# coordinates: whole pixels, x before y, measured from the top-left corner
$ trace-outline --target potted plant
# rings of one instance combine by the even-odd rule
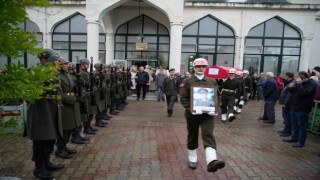
[[[22,130],[23,125],[26,115],[27,104],[33,102],[38,99],[42,98],[42,94],[46,91],[53,91],[57,88],[57,84],[47,83],[58,79],[58,75],[57,66],[54,64],[50,65],[45,68],[40,66],[36,66],[30,69],[26,69],[20,62],[17,64],[11,64],[7,65],[5,70],[0,73],[0,131],[5,132],[14,132]]]

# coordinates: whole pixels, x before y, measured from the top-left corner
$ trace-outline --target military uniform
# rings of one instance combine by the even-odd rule
[[[245,83],[244,86],[245,90],[244,99],[246,101],[248,101],[250,96],[252,93],[252,80],[249,75],[247,77],[243,78]]]
[[[172,116],[174,104],[176,102],[178,93],[179,93],[179,83],[177,78],[175,77],[165,77],[164,79],[163,86],[164,94],[166,95],[167,105],[167,116],[170,117]]]
[[[35,161],[35,169],[33,173],[35,177],[46,179],[52,179],[53,177],[52,173],[47,170],[56,170],[64,168],[64,164],[55,164],[50,161],[50,156],[54,149],[54,144],[57,138],[63,136],[62,129],[61,106],[62,108],[61,97],[61,88],[54,92],[48,91],[43,94],[43,98],[36,100],[28,105],[27,114],[27,120],[25,126],[25,130],[24,135],[33,141],[33,153],[32,160]],[[44,49],[44,52],[39,55],[39,59],[42,61],[44,60],[49,63],[56,61],[60,57],[51,49]],[[61,85],[59,81],[53,81],[49,83]]]
[[[204,148],[209,147],[216,149],[216,145],[214,136],[212,134],[214,127],[214,117],[207,114],[195,115],[192,114],[190,110],[191,102],[190,104],[191,90],[191,85],[200,86],[212,87],[217,86],[216,80],[205,77],[201,80],[199,80],[196,76],[192,75],[191,77],[184,80],[180,86],[180,98],[181,103],[185,109],[185,115],[187,122],[188,136],[187,141],[187,145],[188,149],[193,150],[198,148],[198,136],[199,126],[201,127],[203,144],[204,144]]]
[[[236,109],[235,107],[237,113],[241,113],[242,108],[244,104],[244,98],[246,94],[245,85],[245,80],[241,77],[237,77],[239,78],[236,78],[240,84],[239,96],[239,100],[238,98],[237,101],[235,105],[236,105]]]
[[[222,83],[221,88],[222,86],[221,95],[221,113],[226,116],[227,112],[229,121],[233,121],[235,117],[233,117],[234,115],[234,108],[236,99],[239,99],[241,86],[240,82],[236,79],[235,78],[231,79],[229,78],[224,82]],[[224,118],[222,118],[222,122],[225,122]]]
[[[82,121],[81,120],[79,101],[75,95],[75,80],[70,76],[72,75],[65,73],[67,72],[61,72],[60,75],[61,84],[62,92],[62,101],[63,105],[62,112],[62,120],[63,134],[63,138],[58,138],[57,142],[56,143],[57,148],[56,155],[57,156],[64,158],[72,158],[71,154],[76,152],[75,151],[68,148],[66,146],[69,142],[72,134],[76,129],[77,127],[81,126]]]

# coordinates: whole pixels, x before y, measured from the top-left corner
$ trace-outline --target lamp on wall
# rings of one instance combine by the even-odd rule
[[[143,21],[142,17],[140,17],[141,13],[140,14],[141,7],[141,3],[140,5],[141,1],[142,0],[138,0],[139,2],[138,10],[139,12],[139,16],[138,17],[140,18],[139,31],[138,39],[141,39],[139,40],[143,39],[144,35],[142,32],[143,30],[143,25],[142,21]],[[140,29],[141,27],[141,31]]]

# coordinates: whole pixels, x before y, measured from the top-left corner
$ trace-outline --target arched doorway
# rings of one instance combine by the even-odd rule
[[[138,65],[138,66],[147,64],[153,67],[160,66],[167,67],[169,64],[170,42],[170,37],[168,29],[163,25],[149,17],[143,14],[119,26],[116,31],[115,36],[115,41],[114,60],[127,60],[128,66],[133,65]],[[139,49],[139,45],[145,46]]]

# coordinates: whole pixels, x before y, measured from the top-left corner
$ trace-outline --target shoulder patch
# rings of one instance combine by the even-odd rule
[[[182,82],[180,85],[180,88],[184,88],[185,86],[184,82],[183,84]]]

